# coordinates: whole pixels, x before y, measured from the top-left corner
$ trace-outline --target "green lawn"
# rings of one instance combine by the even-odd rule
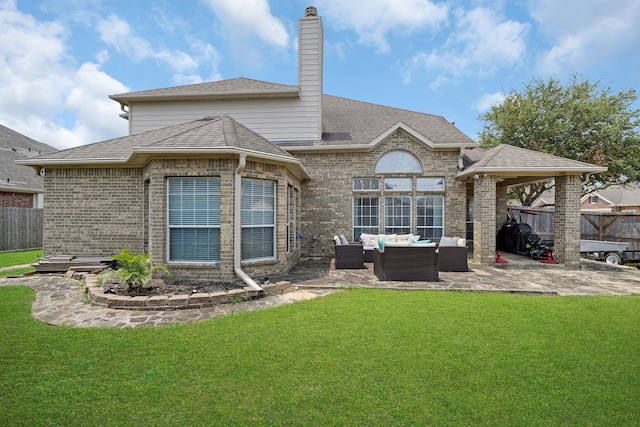
[[[620,426],[640,424],[640,297],[559,297],[480,293],[365,290],[347,290],[327,297],[256,312],[238,314],[197,323],[138,329],[80,329],[48,326],[32,319],[29,310],[35,294],[25,287],[0,287],[0,412],[3,425],[18,426],[51,425],[178,426],[243,425],[352,426],[430,425],[543,426],[572,425]]]
[[[36,263],[38,258],[41,258],[43,254],[42,250],[29,250],[31,251],[8,252],[0,253],[0,269],[3,269],[12,266],[26,265]],[[36,270],[32,267],[23,267],[25,268],[7,269],[0,271],[0,278],[10,276],[17,276]]]

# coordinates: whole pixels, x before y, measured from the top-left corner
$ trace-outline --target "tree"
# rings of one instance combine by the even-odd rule
[[[545,81],[533,78],[520,94],[513,89],[500,105],[495,106],[478,118],[484,123],[480,135],[480,147],[490,148],[503,143],[606,167],[608,172],[590,175],[583,188],[583,195],[597,188],[604,188],[610,185],[640,181],[640,110],[631,108],[637,97],[634,89],[613,94],[610,88],[601,88],[599,83],[579,82],[574,74],[568,85],[564,86],[556,79]],[[545,190],[552,187],[553,183],[545,182],[514,188],[511,194],[519,199],[524,206],[529,205]]]

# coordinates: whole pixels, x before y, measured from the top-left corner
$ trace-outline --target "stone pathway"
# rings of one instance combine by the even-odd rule
[[[373,274],[372,264],[361,270],[337,270],[331,265],[325,265],[322,274],[312,274],[314,265],[306,266],[301,262],[300,273],[293,272],[282,277],[296,287],[296,291],[233,304],[227,304],[199,309],[189,309],[158,311],[142,311],[106,308],[90,304],[79,282],[62,276],[52,275],[37,275],[14,278],[0,279],[0,286],[28,286],[36,292],[36,300],[32,307],[33,317],[49,324],[82,327],[108,327],[121,328],[165,325],[170,323],[196,321],[238,312],[258,310],[326,295],[344,287],[357,287],[405,290],[446,290],[527,293],[558,295],[615,295],[619,296],[640,295],[640,270],[628,267],[608,267],[602,263],[586,264],[581,270],[549,265],[537,268],[522,268],[507,266],[486,266],[470,263],[471,271],[462,273],[440,272],[440,282],[401,282],[379,281]]]

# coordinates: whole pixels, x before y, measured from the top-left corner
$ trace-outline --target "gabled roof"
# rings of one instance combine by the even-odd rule
[[[328,95],[322,95],[322,140],[276,143],[289,151],[328,150],[366,150],[373,147],[392,131],[401,128],[431,147],[435,149],[441,148],[476,147],[477,143],[456,128],[443,117]],[[243,77],[232,79],[114,95],[109,97],[127,106],[132,101],[151,101],[213,99],[246,99],[284,97],[295,99],[299,97],[300,86],[285,85],[249,79]]]
[[[626,185],[612,185],[603,189],[594,190],[594,191],[584,196],[581,200],[582,201],[591,196],[596,195],[604,200],[608,203],[614,206],[640,206],[640,183],[631,183]]]
[[[32,193],[38,193],[44,191],[43,179],[30,168],[16,164],[16,161],[28,159],[44,153],[50,153],[55,151],[55,148],[27,137],[0,124],[0,191]]]
[[[458,178],[464,178],[485,173],[506,177],[533,176],[548,177],[549,175],[564,174],[599,173],[608,169],[587,163],[564,158],[505,144],[501,144],[488,150],[474,149],[465,153],[464,170],[458,174]]]
[[[226,115],[215,118],[206,118],[150,131],[60,151],[19,162],[20,164],[38,167],[72,165],[115,165],[137,167],[145,165],[153,155],[171,155],[175,157],[201,155],[238,154],[252,158],[292,165],[300,176],[307,180],[308,174],[298,159]]]
[[[300,86],[278,84],[240,77],[232,79],[172,87],[127,93],[111,95],[110,98],[123,104],[127,105],[132,101],[146,101],[196,99],[220,99],[243,98],[280,98],[284,97],[293,98],[299,97]]]
[[[386,136],[397,129],[403,129],[434,149],[443,148],[476,147],[477,143],[464,134],[448,121],[444,117],[396,108],[333,96],[323,94],[322,103],[322,125],[323,135],[321,141],[314,141],[279,143],[278,145],[290,151],[337,150],[345,149],[358,150],[367,150],[372,148],[376,145]]]

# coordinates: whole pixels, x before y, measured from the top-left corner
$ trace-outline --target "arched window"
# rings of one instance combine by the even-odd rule
[[[375,174],[382,173],[421,173],[421,168],[416,158],[411,154],[405,151],[397,150],[386,153],[380,158],[376,164],[375,169]]]

